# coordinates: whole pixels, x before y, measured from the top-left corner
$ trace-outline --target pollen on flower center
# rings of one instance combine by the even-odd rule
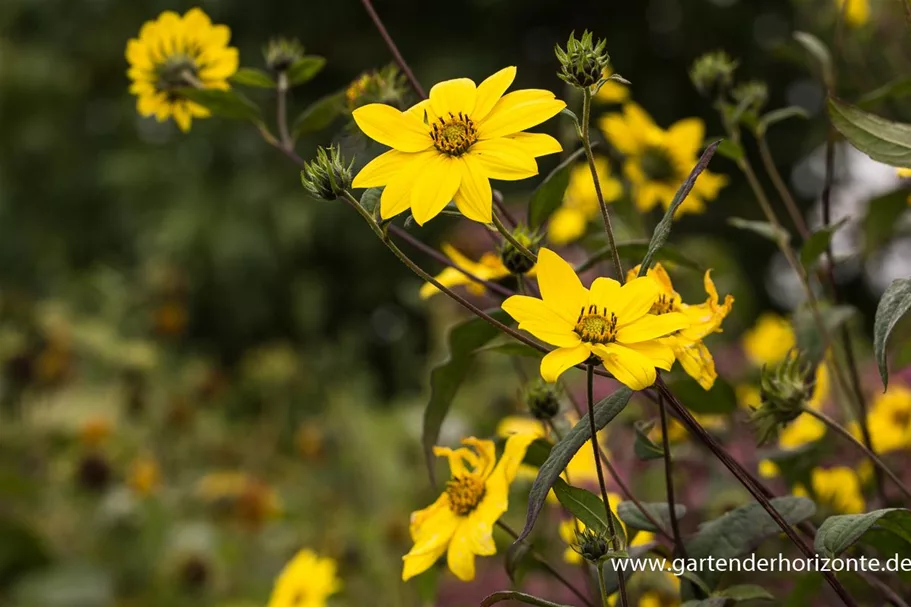
[[[446,484],[446,493],[448,497],[450,509],[457,515],[464,516],[474,511],[483,498],[485,493],[485,486],[483,480],[476,475],[470,474],[467,475],[455,477]]]
[[[676,174],[675,167],[667,149],[659,146],[651,146],[644,151],[640,160],[640,165],[648,180],[652,181],[665,182],[672,181]]]
[[[614,341],[617,327],[617,318],[615,314],[609,313],[606,308],[602,308],[600,313],[597,307],[592,305],[587,308],[583,307],[580,312],[574,331],[579,335],[583,342],[592,343],[609,343]]]
[[[432,123],[431,137],[437,150],[451,156],[459,156],[465,153],[478,139],[477,129],[470,117],[461,113],[455,114],[450,112],[448,118],[440,117],[438,122]]]
[[[661,294],[651,308],[649,313],[659,315],[674,312],[679,310],[679,303],[673,295]]]

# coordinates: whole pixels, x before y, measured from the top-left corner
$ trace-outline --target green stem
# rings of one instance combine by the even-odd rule
[[[617,278],[621,284],[625,282],[625,278],[616,243],[610,216],[603,195],[594,160],[590,138],[590,120],[592,96],[590,88],[584,88],[583,93],[583,104],[581,132],[581,139],[592,177],[595,190],[598,199],[605,230],[611,250]]]
[[[675,495],[674,490],[672,461],[670,449],[668,425],[666,406],[663,398],[659,392],[658,401],[662,434],[663,451],[665,467],[665,478],[667,501],[669,510],[669,514],[675,547],[675,553],[684,558],[688,558],[679,527],[679,522],[676,513]]]
[[[285,149],[293,149],[293,140],[288,129],[287,116],[287,94],[289,86],[288,77],[286,71],[282,71],[278,74],[277,89],[277,123],[281,146]]]
[[[515,238],[509,230],[503,223],[496,212],[492,212],[492,218],[493,222],[498,232],[518,251],[524,256],[533,262],[537,263],[537,256]]]
[[[597,574],[600,593],[602,603],[603,607],[609,607],[610,603],[605,580],[604,578],[603,563],[599,562],[596,566],[597,570]]]
[[[803,240],[809,238],[810,232],[804,219],[796,203],[775,164],[764,133],[757,133],[756,138],[761,158],[763,165],[775,188],[782,200],[798,232]]]

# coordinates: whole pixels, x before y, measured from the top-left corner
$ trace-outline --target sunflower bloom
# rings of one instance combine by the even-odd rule
[[[641,390],[653,384],[656,378],[656,367],[669,370],[675,359],[673,349],[659,339],[689,326],[689,320],[684,314],[673,312],[658,316],[649,313],[661,294],[657,282],[647,277],[637,278],[622,285],[611,278],[599,277],[586,290],[570,265],[551,250],[544,248],[538,253],[538,280],[542,299],[517,294],[503,302],[502,308],[519,323],[519,328],[527,331],[542,341],[557,347],[541,360],[540,372],[545,381],[554,382],[567,369],[595,356],[617,380],[634,390]]]
[[[202,118],[210,115],[209,110],[180,96],[177,91],[181,88],[192,87],[225,90],[229,88],[228,80],[238,69],[238,50],[228,46],[231,31],[226,25],[213,25],[207,15],[199,8],[192,8],[182,17],[172,11],[164,11],[157,20],[146,22],[141,29],[139,37],[128,41],[125,54],[129,64],[128,76],[131,80],[130,92],[137,96],[137,111],[144,116],[154,116],[160,122],[172,117],[182,131],[188,131],[193,117]]]
[[[773,365],[783,360],[796,344],[796,338],[793,328],[788,320],[774,313],[763,313],[752,328],[746,331],[742,337],[742,346],[749,360],[756,366]]]
[[[327,598],[340,590],[342,585],[337,576],[337,564],[333,559],[318,556],[313,550],[302,549],[286,565],[277,578],[267,607],[324,607],[327,603]]]
[[[562,205],[551,216],[548,226],[548,240],[556,245],[564,245],[577,240],[584,235],[589,221],[600,216],[600,206],[588,164],[581,163],[571,168],[569,183],[563,197]],[[595,165],[605,202],[610,203],[619,199],[624,194],[621,182],[610,175],[610,167],[607,159],[599,156],[595,158]]]
[[[493,252],[484,253],[477,262],[472,261],[450,244],[444,243],[441,247],[442,252],[459,267],[486,281],[495,281],[506,277],[511,274],[502,261],[501,256]],[[486,293],[485,285],[475,282],[455,267],[447,267],[434,278],[443,285],[450,288],[465,285],[470,294],[481,296]],[[420,289],[419,294],[421,299],[426,299],[440,292],[432,283],[425,283]],[[535,271],[531,269],[526,275],[533,276]]]
[[[536,157],[562,151],[559,141],[546,134],[521,132],[548,120],[566,106],[549,91],[532,89],[504,93],[514,80],[516,67],[506,67],[477,85],[467,77],[445,81],[432,86],[429,97],[404,113],[389,105],[374,103],[355,109],[352,116],[359,127],[368,137],[392,148],[366,165],[354,179],[354,188],[385,187],[381,197],[380,211],[383,219],[389,219],[409,209],[417,222],[422,225],[440,213],[451,200],[465,217],[485,224],[492,221],[492,191],[489,179],[521,180],[538,174]]]
[[[473,580],[475,573],[475,555],[488,556],[497,553],[492,534],[494,524],[507,509],[509,484],[514,480],[529,444],[535,440],[536,434],[511,435],[506,442],[503,455],[497,462],[494,442],[470,437],[462,441],[465,446],[457,449],[434,447],[434,454],[448,458],[452,477],[441,496],[429,507],[411,514],[410,533],[415,545],[403,559],[404,563],[402,577],[404,581],[427,570],[446,552],[448,567],[461,581]]]
[[[622,113],[614,113],[603,116],[599,124],[605,136],[614,147],[626,156],[624,173],[633,186],[633,197],[638,209],[646,213],[660,203],[667,210],[681,182],[685,181],[697,161],[704,138],[704,123],[696,118],[689,118],[676,122],[667,130],[661,129],[641,107],[633,103],[624,105]],[[677,213],[702,213],[705,209],[705,202],[716,198],[721,188],[728,184],[726,176],[703,171],[690,194],[679,207]]]
[[[834,467],[832,468],[816,468],[812,470],[810,480],[813,493],[817,500],[830,506],[838,514],[857,514],[865,512],[866,506],[858,473],[849,467]],[[792,493],[799,496],[808,496],[808,491],[803,485],[797,485]]]

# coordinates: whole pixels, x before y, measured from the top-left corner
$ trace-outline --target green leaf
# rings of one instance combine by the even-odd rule
[[[255,122],[260,121],[262,117],[260,108],[248,98],[237,92],[232,90],[202,89],[186,88],[179,91],[182,96],[206,108],[214,115],[231,119],[247,120]]]
[[[538,468],[544,464],[549,456],[553,445],[545,439],[537,439],[529,445],[522,463]]]
[[[828,112],[832,124],[853,146],[879,162],[898,167],[911,167],[911,125],[890,121],[830,97],[828,101]]]
[[[718,376],[711,389],[707,391],[695,380],[688,376],[683,376],[670,382],[669,386],[681,402],[692,412],[703,414],[723,414],[730,413],[737,409],[737,401],[734,389],[727,381]]]
[[[472,318],[454,326],[450,331],[447,340],[447,357],[443,362],[433,368],[430,374],[431,395],[424,413],[422,440],[431,480],[435,480],[433,455],[432,450],[438,439],[441,426],[462,383],[467,375],[476,350],[499,335],[499,331],[485,320],[481,318]],[[490,316],[503,322],[510,322],[508,315],[500,309],[487,312]]]
[[[547,461],[541,466],[529,494],[528,508],[525,526],[510,551],[530,534],[545,502],[546,497],[564,469],[581,447],[591,438],[590,421],[586,415],[553,447]],[[596,430],[602,429],[624,409],[632,395],[632,391],[624,386],[594,406]]]
[[[539,359],[544,355],[538,350],[520,342],[507,342],[505,343],[488,346],[480,349],[479,352],[492,352],[502,354],[509,356],[516,356]]]
[[[745,157],[745,152],[741,144],[728,139],[722,139],[717,148],[717,153],[735,162],[739,162]]]
[[[656,459],[660,459],[664,457],[664,452],[662,447],[651,440],[648,435],[655,424],[654,420],[650,421],[637,421],[634,425],[635,438],[634,445],[634,453],[640,459],[646,461]]]
[[[0,588],[6,588],[10,583],[31,571],[42,568],[51,563],[51,556],[43,540],[25,522],[3,517],[0,520]]]
[[[318,74],[323,68],[326,62],[325,58],[317,56],[304,56],[293,63],[288,70],[287,74],[289,86],[294,86],[302,84],[310,80]]]
[[[719,591],[715,594],[719,597],[731,599],[736,602],[751,600],[774,600],[774,596],[761,586],[748,584],[729,587]]]
[[[823,80],[827,89],[832,90],[834,83],[834,73],[832,59],[828,49],[823,42],[813,35],[806,32],[794,32],[793,37],[820,65]]]
[[[580,157],[584,155],[584,149],[580,148],[555,167],[537,187],[532,194],[528,209],[528,223],[531,228],[537,228],[544,224],[555,211],[559,208],[562,203],[565,191],[568,185],[572,167]]]
[[[659,531],[654,524],[648,519],[634,502],[627,500],[619,503],[617,507],[617,513],[620,519],[630,528],[653,532]],[[668,504],[664,502],[641,503],[642,508],[654,519],[662,523],[664,527],[670,528],[670,510]],[[678,520],[686,515],[686,507],[681,504],[675,504],[675,510]]]
[[[804,267],[809,270],[815,263],[818,258],[827,250],[836,231],[844,226],[848,219],[847,216],[834,224],[823,227],[812,233],[803,244],[800,251],[800,260]]]
[[[810,118],[807,112],[804,108],[797,106],[790,106],[774,110],[763,115],[759,120],[756,129],[757,134],[764,135],[768,128],[773,125],[788,119],[797,117],[805,119]]]
[[[814,547],[816,551],[830,558],[838,556],[860,539],[867,531],[877,524],[891,531],[897,530],[896,535],[908,540],[907,533],[902,531],[903,527],[911,526],[911,511],[901,508],[886,508],[862,514],[838,515],[827,518],[818,529],[814,543]]]
[[[530,552],[532,548],[530,544],[523,542],[514,550],[507,551],[505,559],[505,569],[510,580],[515,586],[519,581],[519,569],[525,559]]]
[[[572,120],[575,125],[577,129],[581,129],[580,123],[578,118],[576,114],[567,108],[563,108],[558,114],[566,116]]]
[[[748,220],[737,217],[732,217],[728,219],[729,225],[739,229],[750,231],[763,237],[781,246],[787,246],[790,240],[790,236],[788,232],[767,222]]]
[[[266,72],[262,70],[254,68],[239,68],[234,75],[230,77],[231,82],[238,85],[262,88],[275,88],[276,83],[272,77]]]
[[[360,199],[360,204],[369,214],[376,216],[377,210],[379,208],[382,192],[385,187],[373,187],[364,191]]]
[[[586,489],[570,486],[562,478],[558,478],[553,488],[555,494],[562,506],[589,529],[597,533],[608,535],[609,529],[604,506],[602,499]],[[623,529],[618,519],[612,513],[614,528],[623,541],[623,545],[626,545]]]
[[[792,314],[792,322],[795,331],[797,348],[808,361],[815,366],[822,361],[825,354],[824,343],[816,322],[811,308],[807,305],[803,305]],[[837,306],[820,306],[819,313],[828,333],[832,335],[856,313],[856,308],[845,305]]]
[[[565,605],[559,604],[528,594],[516,591],[499,591],[493,593],[482,600],[479,607],[489,607],[497,603],[505,601],[515,601],[539,607],[572,607]]]
[[[886,84],[866,94],[858,101],[857,106],[866,109],[873,107],[886,100],[901,98],[906,96],[911,95],[911,78],[906,77],[902,77]]]
[[[886,358],[886,348],[889,337],[898,322],[908,311],[911,306],[911,279],[895,279],[886,290],[879,302],[874,321],[874,353],[885,390],[888,385],[888,368]]]
[[[656,226],[653,232],[648,249],[642,261],[638,276],[645,276],[659,250],[663,247],[669,236],[671,229],[674,215],[677,209],[691,191],[699,175],[705,170],[721,142],[720,140],[707,146],[696,165],[687,178],[677,191],[671,203],[664,216]]]
[[[292,127],[292,134],[295,139],[307,133],[321,130],[329,126],[342,112],[342,101],[344,93],[338,92],[320,98],[305,109],[294,121]]]
[[[666,245],[654,256],[659,260],[684,268],[696,271],[703,272],[703,267],[698,263],[682,254],[678,249]],[[645,240],[634,240],[617,243],[618,252],[621,258],[632,260],[637,263],[648,253],[649,241]],[[576,273],[584,272],[603,260],[611,259],[612,255],[611,249],[608,245],[591,254],[591,256],[575,268]]]
[[[869,255],[891,240],[896,231],[901,225],[899,218],[908,210],[908,190],[901,189],[873,199],[867,204],[867,212],[862,225],[863,232],[864,250],[865,254]]]
[[[712,556],[719,559],[735,558],[753,551],[760,542],[779,533],[781,529],[759,503],[753,502],[730,511],[715,520],[702,524],[697,532],[686,544],[688,557],[697,559]],[[795,525],[812,517],[816,509],[812,501],[803,497],[787,496],[770,499],[771,504],[789,524]],[[704,571],[704,578],[713,587],[721,576],[720,572]]]
[[[689,600],[682,604],[682,607],[726,607],[730,602],[732,600],[724,597],[711,597],[707,599],[697,600]]]

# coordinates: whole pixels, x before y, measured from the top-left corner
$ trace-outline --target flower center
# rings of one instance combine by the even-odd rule
[[[673,295],[661,294],[654,304],[652,306],[650,310],[651,314],[659,315],[677,311],[679,308],[677,300]]]
[[[452,512],[460,516],[465,516],[474,511],[485,495],[485,486],[483,480],[477,475],[470,474],[468,475],[455,477],[446,484],[446,491],[449,501],[449,505]]]
[[[895,425],[900,428],[907,428],[911,420],[911,411],[905,410],[897,410],[892,413],[892,420]]]
[[[455,115],[450,112],[448,118],[439,117],[439,122],[432,123],[432,130],[430,134],[437,150],[451,156],[462,156],[478,139],[477,130],[472,120],[461,112]]]
[[[579,335],[583,342],[592,343],[609,343],[614,341],[617,327],[617,316],[612,313],[608,314],[607,308],[603,308],[600,314],[597,307],[592,305],[581,309],[579,317],[573,330]]]
[[[666,182],[674,180],[676,172],[672,160],[667,149],[659,146],[653,146],[646,149],[643,153],[640,160],[640,165],[647,179],[651,181]]]
[[[198,82],[198,69],[196,63],[190,56],[183,54],[176,54],[170,56],[156,66],[157,83],[156,88],[160,91],[173,95],[175,89],[193,86]]]

